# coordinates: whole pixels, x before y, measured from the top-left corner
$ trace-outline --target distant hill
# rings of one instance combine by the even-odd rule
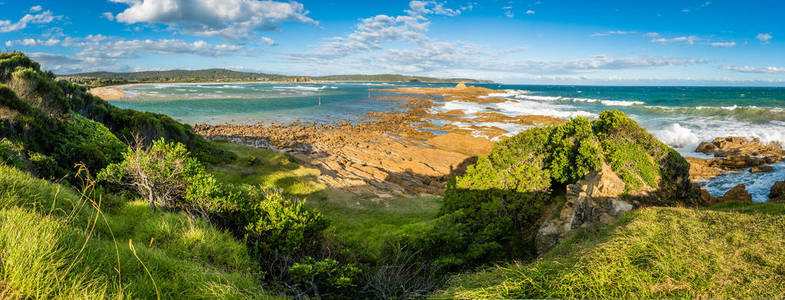
[[[468,79],[451,78],[445,79],[417,76],[412,76],[393,74],[361,75],[334,75],[314,77],[302,76],[294,76],[249,72],[242,72],[223,69],[206,69],[204,70],[177,70],[130,72],[98,72],[80,73],[60,76],[58,77],[76,83],[92,86],[100,86],[116,84],[150,82],[192,82],[215,81],[291,81],[296,82],[319,81],[373,81],[396,82],[458,82],[462,81],[474,83],[491,82]]]
[[[459,78],[439,78],[393,74],[384,74],[368,75],[356,74],[354,75],[330,75],[326,76],[312,77],[313,80],[330,81],[371,81],[394,82],[452,82],[456,83],[458,82],[483,83],[493,83],[489,81]]]

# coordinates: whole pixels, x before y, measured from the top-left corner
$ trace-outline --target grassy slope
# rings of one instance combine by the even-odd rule
[[[227,142],[217,141],[217,145],[238,155],[238,159],[231,163],[214,166],[211,170],[219,179],[234,183],[256,184],[268,187],[281,187],[286,193],[307,198],[307,205],[318,210],[330,219],[332,225],[326,231],[327,238],[352,249],[362,249],[364,255],[376,256],[386,238],[401,232],[419,229],[435,216],[441,204],[440,199],[431,197],[380,199],[373,195],[361,195],[329,189],[324,185],[316,181],[321,171],[304,167],[294,162],[294,158],[271,151]],[[256,157],[256,164],[248,163]]]
[[[253,298],[264,294],[253,275],[254,265],[246,253],[245,246],[227,234],[218,231],[200,221],[193,223],[180,214],[166,213],[153,213],[145,202],[113,200],[114,206],[100,214],[91,203],[68,188],[35,178],[19,170],[0,165],[0,296],[12,298],[121,298],[155,298],[158,290],[162,298]]]
[[[774,204],[750,204],[728,203],[705,209],[670,208],[647,208],[629,213],[614,225],[582,232],[569,239],[545,257],[529,264],[517,263],[490,268],[479,272],[455,276],[446,290],[436,293],[435,297],[470,298],[695,298],[784,298],[785,292],[785,206]]]

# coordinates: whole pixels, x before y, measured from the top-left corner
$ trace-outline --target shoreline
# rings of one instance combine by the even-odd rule
[[[378,83],[409,83],[404,81],[391,81],[387,82],[375,81],[318,81],[302,82],[280,81],[200,81],[198,82],[156,82],[130,83],[97,87],[88,89],[88,92],[106,101],[119,100],[126,98],[127,94],[121,90],[133,86],[162,84],[244,84],[259,83],[282,84],[309,84],[332,83],[361,83],[365,82]],[[454,82],[419,82],[422,83],[454,84]]]

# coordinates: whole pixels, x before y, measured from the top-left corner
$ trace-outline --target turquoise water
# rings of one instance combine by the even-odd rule
[[[552,86],[487,84],[482,86],[502,90],[493,96],[508,98],[507,103],[481,104],[466,102],[447,102],[433,109],[440,111],[460,109],[468,113],[497,111],[509,115],[546,115],[567,118],[577,116],[595,117],[603,110],[618,109],[628,114],[665,143],[687,156],[702,156],[693,152],[698,143],[722,136],[738,136],[757,137],[765,142],[776,141],[785,144],[785,88],[733,87],[619,87],[597,86]],[[239,123],[307,121],[322,121],[361,116],[370,111],[386,111],[398,105],[396,101],[378,100],[377,97],[395,94],[370,89],[405,87],[446,87],[452,84],[398,83],[332,83],[304,84],[250,83],[246,84],[158,84],[135,86],[124,89],[129,98],[112,102],[120,107],[166,114],[187,123]],[[713,195],[721,195],[736,183],[743,182],[747,184],[756,201],[765,201],[772,181],[785,178],[785,165],[779,164],[773,174],[733,174],[720,177],[704,184]],[[525,126],[497,123],[486,123],[477,125],[496,126],[514,132],[525,130]]]

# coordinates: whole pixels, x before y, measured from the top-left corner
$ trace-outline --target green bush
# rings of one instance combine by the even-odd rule
[[[301,291],[306,295],[314,295],[317,299],[324,298],[345,298],[357,288],[357,278],[361,271],[360,269],[350,264],[348,265],[342,264],[335,260],[329,259],[317,260],[311,257],[305,257],[305,258],[291,266],[288,271],[296,288]]]
[[[245,186],[242,195],[245,199],[241,201],[250,201],[250,220],[244,229],[245,233],[245,239],[251,250],[252,254],[263,259],[280,255],[300,255],[318,250],[321,232],[328,226],[328,222],[317,212],[306,208],[303,201],[287,197],[276,191],[270,191],[255,187]]]
[[[511,258],[529,258],[535,254],[534,239],[544,209],[556,194],[563,194],[565,186],[576,182],[592,171],[597,170],[606,162],[618,173],[625,183],[626,197],[644,197],[653,205],[694,204],[694,194],[690,194],[688,175],[689,167],[685,160],[672,149],[662,143],[620,111],[604,111],[595,122],[584,118],[575,118],[563,125],[530,129],[497,144],[489,155],[480,157],[474,165],[468,167],[465,174],[452,179],[448,182],[440,215],[430,228],[419,234],[403,238],[404,242],[421,251],[421,255],[438,267],[448,270],[457,270],[471,266]],[[635,193],[642,190],[647,193]]]
[[[108,166],[98,174],[97,179],[131,187],[146,199],[154,211],[158,205],[165,209],[185,211],[206,217],[211,208],[213,199],[221,190],[218,183],[195,158],[191,157],[184,145],[180,143],[169,143],[160,138],[149,147],[137,146],[128,148],[122,161]]]
[[[591,122],[587,119],[582,117],[578,117],[563,125],[554,127],[549,139],[547,147],[550,150],[548,160],[552,177],[557,181],[564,184],[574,183],[585,176],[589,172],[597,169],[601,166],[602,160],[602,150],[593,131]]]

